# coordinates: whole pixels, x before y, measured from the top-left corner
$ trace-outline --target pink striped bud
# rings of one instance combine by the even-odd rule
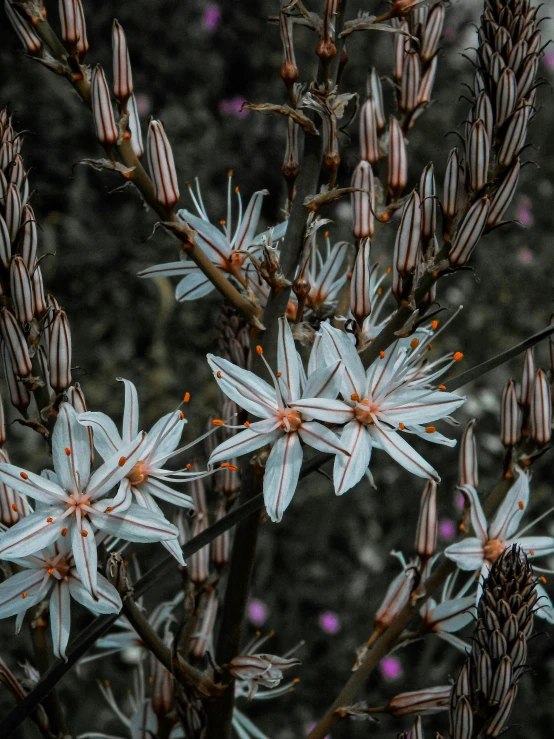
[[[191,581],[197,584],[201,584],[207,581],[209,577],[209,565],[210,547],[208,545],[201,548],[190,557],[187,569]],[[204,532],[208,526],[208,514],[197,510],[193,525],[192,536],[195,537]]]
[[[147,154],[149,167],[154,186],[156,200],[162,205],[172,209],[179,199],[179,191],[173,154],[163,124],[157,120],[151,120],[148,131],[147,142]]]
[[[103,145],[112,146],[118,141],[118,133],[113,112],[109,89],[104,72],[100,65],[97,64],[92,74],[91,89],[91,96],[93,120],[98,141]]]
[[[127,104],[129,116],[129,122],[128,124],[131,135],[131,144],[133,151],[138,158],[142,157],[144,152],[141,126],[135,96],[131,95]]]
[[[61,37],[64,43],[72,49],[80,39],[82,31],[81,27],[82,9],[80,0],[59,0],[59,12],[61,28]]]
[[[446,216],[454,217],[458,211],[459,203],[459,194],[460,170],[458,152],[455,147],[450,153],[445,174],[442,205],[443,211]]]
[[[11,163],[9,174],[9,181],[15,185],[20,191],[26,177],[26,174],[22,158],[20,154],[15,154],[13,159]]]
[[[117,99],[121,101],[125,101],[133,94],[133,87],[131,66],[126,36],[123,29],[116,19],[114,19],[112,31],[113,66],[114,94]]]
[[[489,212],[487,222],[487,226],[493,226],[499,224],[515,193],[520,175],[520,159],[518,157],[494,195]]]
[[[226,531],[211,542],[210,549],[211,560],[214,565],[219,568],[223,567],[229,561],[230,543],[230,531]],[[225,517],[226,513],[226,507],[225,500],[220,500],[216,512],[216,522]]]
[[[438,57],[435,57],[431,62],[422,76],[418,94],[418,105],[425,105],[430,103],[432,99],[432,93],[434,85],[438,63]]]
[[[43,316],[47,309],[47,305],[45,297],[42,273],[39,263],[37,262],[31,274],[32,285],[35,313],[39,318]]]
[[[377,122],[375,112],[375,104],[373,98],[368,98],[362,106],[360,117],[360,153],[361,159],[374,164],[379,158],[379,152],[377,134]]]
[[[405,56],[398,100],[398,104],[399,110],[409,113],[413,112],[417,106],[418,102],[421,78],[421,63],[419,55],[414,51],[409,51]]]
[[[53,390],[57,393],[65,392],[71,383],[71,358],[72,352],[71,335],[69,323],[67,316],[64,310],[60,310],[55,313],[50,331],[50,335],[48,357],[48,362],[50,370],[50,384]]]
[[[533,386],[535,378],[535,370],[534,353],[532,348],[528,348],[525,352],[522,377],[521,390],[519,402],[523,408],[529,408],[531,403],[533,392]]]
[[[429,15],[424,29],[420,52],[421,59],[425,63],[429,61],[435,56],[442,33],[445,15],[445,8],[442,2],[434,6]]]
[[[4,203],[6,198],[8,183],[2,167],[0,165],[0,203]],[[0,160],[1,156],[2,148],[0,144]]]
[[[417,265],[418,252],[421,235],[421,216],[420,197],[418,193],[414,190],[409,197],[404,206],[402,214],[401,223],[397,234],[394,251],[394,258],[397,271],[403,275],[409,274]]]
[[[500,661],[494,674],[490,693],[488,697],[490,704],[501,704],[504,700],[513,682],[513,669],[510,657],[506,654]]]
[[[492,53],[488,62],[488,69],[491,82],[497,85],[501,74],[506,65],[502,56],[499,52],[496,51]]]
[[[7,190],[4,216],[11,242],[14,243],[19,229],[21,221],[22,207],[19,190],[16,185],[10,183]]]
[[[454,739],[471,739],[473,730],[473,715],[470,702],[464,694],[459,700],[454,711],[453,728],[453,733],[452,735]]]
[[[10,263],[12,250],[11,249],[11,241],[7,225],[1,213],[0,214],[0,262],[5,269],[8,269]]]
[[[475,192],[481,190],[487,182],[490,154],[490,147],[489,140],[484,123],[480,120],[476,120],[472,125],[468,143],[468,159],[469,183],[471,190]]]
[[[524,107],[520,107],[514,114],[511,119],[504,137],[498,156],[498,164],[502,167],[510,165],[519,154],[525,143],[531,107],[525,104]]]
[[[202,659],[204,656],[212,639],[213,630],[217,613],[218,604],[216,591],[213,589],[202,598],[201,607],[201,615],[199,631],[195,633],[191,641],[191,656],[195,659]]]
[[[31,512],[30,507],[24,495],[17,493],[11,487],[0,481],[0,523],[7,527],[11,527]],[[5,464],[10,464],[10,460],[6,451],[0,448],[0,463]],[[1,674],[2,663],[0,660],[0,683],[4,675]]]
[[[518,690],[517,684],[513,684],[507,692],[504,699],[500,705],[497,711],[487,723],[487,737],[497,737],[501,734],[505,724],[511,712]]]
[[[24,323],[30,323],[33,319],[35,310],[34,303],[34,298],[31,279],[24,261],[20,256],[15,256],[12,260],[10,266],[10,288],[16,316],[19,322]]]
[[[526,98],[534,85],[538,70],[539,62],[538,56],[535,54],[531,54],[525,61],[517,83],[517,99]]]
[[[531,436],[535,443],[542,446],[548,443],[551,437],[551,426],[552,404],[550,386],[545,372],[541,368],[536,372],[530,409],[530,422]]]
[[[415,546],[416,552],[421,559],[428,559],[435,553],[438,527],[437,504],[437,483],[431,480],[426,485],[421,498],[420,510],[416,533]]]
[[[515,446],[521,439],[521,414],[517,398],[517,395],[514,381],[510,380],[506,385],[503,391],[501,406],[501,440],[503,445],[507,447]]]
[[[393,75],[396,81],[400,82],[403,72],[406,54],[406,50],[409,46],[409,38],[407,35],[409,32],[408,22],[403,21],[399,28],[399,32],[395,34],[394,49],[394,64]]]
[[[350,310],[360,328],[363,324],[364,320],[369,316],[371,311],[370,292],[370,279],[371,275],[370,262],[370,240],[367,238],[361,241],[358,251],[353,270],[352,275],[350,297]]]
[[[363,192],[359,191],[352,194],[351,201],[353,216],[353,233],[356,239],[371,237],[374,232],[374,196],[375,198],[373,171],[371,164],[367,161],[361,160],[358,164],[354,171],[351,186],[367,192]]]
[[[9,350],[6,344],[2,342],[2,354],[4,369],[4,373],[11,404],[25,416],[28,407],[30,403],[31,397],[29,392],[25,384],[19,380],[14,370],[10,355]]]
[[[6,141],[1,144],[0,149],[0,169],[7,171],[11,162],[12,162],[15,155],[14,144],[10,141]],[[3,179],[6,179],[5,174]],[[6,186],[7,189],[7,183]]]
[[[173,699],[173,676],[162,664],[159,660],[155,659],[152,680],[152,707],[157,716],[164,717],[169,713],[172,707]],[[172,635],[169,631],[167,637],[164,641],[168,647],[172,647]]]
[[[293,30],[294,24],[293,20],[290,14],[283,12],[283,8],[286,3],[282,2],[279,18],[280,37],[283,50],[283,63],[281,67],[280,75],[288,89],[291,88],[298,77],[299,72],[297,67],[294,48]]]
[[[421,239],[426,250],[426,248],[435,236],[436,224],[436,188],[435,184],[433,163],[430,163],[424,168],[420,181],[419,191],[421,203]]]
[[[395,716],[401,716],[415,713],[423,715],[448,710],[452,685],[446,686],[439,686],[422,690],[403,693],[392,698],[387,705],[387,712]]]
[[[287,131],[285,153],[281,171],[289,187],[289,200],[292,200],[294,196],[294,184],[300,172],[299,156],[298,149],[298,142],[299,126],[289,117],[287,124]]]
[[[478,476],[477,449],[474,430],[476,419],[472,419],[467,425],[461,440],[459,463],[459,487],[468,485],[474,488],[478,488]]]
[[[549,346],[550,368],[550,374],[554,379],[554,336],[551,334],[549,338]],[[550,325],[554,325],[554,314],[552,314],[550,318]]]
[[[374,618],[374,628],[380,632],[385,630],[395,619],[402,609],[408,602],[415,583],[416,574],[414,568],[408,568],[400,573],[392,582],[389,587],[382,603]]]
[[[484,197],[477,201],[469,211],[459,229],[453,242],[449,257],[450,264],[454,267],[461,266],[467,262],[480,239],[486,225],[490,202],[488,198]]]
[[[478,96],[475,105],[473,119],[476,120],[481,120],[485,126],[487,132],[487,136],[490,144],[492,143],[492,136],[495,123],[492,105],[489,97],[485,91],[482,91]]]
[[[32,368],[26,339],[14,315],[6,308],[2,308],[0,312],[0,332],[8,350],[12,365],[17,376],[24,378],[31,374]]]
[[[23,209],[22,213],[20,233],[20,250],[21,256],[29,272],[33,269],[36,262],[37,246],[38,242],[37,235],[37,228],[33,210],[28,204]]]
[[[42,56],[42,43],[39,37],[34,30],[31,23],[24,19],[14,8],[11,0],[4,0],[4,6],[7,17],[19,38],[24,48],[26,53],[32,56]]]
[[[513,47],[508,58],[508,65],[516,75],[519,73],[520,68],[524,61],[528,57],[529,53],[528,42],[521,38]]]
[[[3,446],[6,440],[5,423],[5,416],[3,402],[0,394],[0,448]]]
[[[367,83],[367,95],[373,99],[375,116],[378,131],[382,131],[386,126],[386,119],[383,99],[382,84],[378,73],[375,67],[373,67],[370,72]]]
[[[508,67],[503,70],[499,80],[496,92],[496,125],[501,126],[510,116],[514,110],[517,100],[517,81],[516,74]]]
[[[401,126],[395,117],[391,115],[389,138],[389,161],[388,184],[394,195],[399,196],[406,185],[408,176],[407,169],[407,157],[405,141]]]

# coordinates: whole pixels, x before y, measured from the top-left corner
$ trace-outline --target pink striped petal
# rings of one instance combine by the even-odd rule
[[[297,433],[288,433],[281,436],[274,445],[267,461],[265,470],[263,491],[266,508],[271,520],[278,523],[291,501],[297,486],[303,457],[302,449]]]
[[[392,457],[407,470],[420,477],[432,479],[439,483],[440,479],[438,474],[426,460],[418,453],[396,432],[386,429],[380,425],[375,424],[370,427],[370,433],[373,439],[378,442],[382,449]]]
[[[350,454],[337,454],[335,460],[333,478],[336,495],[341,495],[350,489],[362,479],[368,467],[371,458],[372,446],[372,441],[365,426],[354,420],[346,424],[342,432],[340,440],[341,446]]]

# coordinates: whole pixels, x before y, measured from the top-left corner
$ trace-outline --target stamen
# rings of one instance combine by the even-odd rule
[[[544,576],[542,576],[539,578],[542,583],[545,584],[546,584],[547,580]]]
[[[431,329],[434,331],[436,330],[439,324],[439,320],[436,320],[436,319],[432,321],[431,325]]]
[[[228,467],[229,470],[232,471],[236,471],[238,470],[238,466],[237,465],[233,465],[229,464]]]
[[[28,474],[23,471],[20,472],[20,477],[25,480],[28,480]]]
[[[277,379],[278,378],[282,376],[282,372],[277,372],[276,375]]]
[[[113,510],[113,506],[109,506],[106,508],[106,512],[111,512]]]
[[[385,353],[384,351],[380,351],[379,354],[380,358],[383,359],[385,358]]]
[[[185,418],[185,414],[182,412],[180,412],[179,416],[180,420],[183,420]]]
[[[54,568],[48,568],[47,571],[49,575],[52,575],[54,571]]]
[[[45,520],[49,523],[52,523],[53,522],[53,518],[51,517],[49,517]]]
[[[11,506],[11,507],[13,511],[18,512],[18,508],[17,504],[13,503]]]
[[[415,338],[410,342],[410,346],[413,350],[414,349],[420,344],[419,339]]]
[[[236,186],[234,191],[237,195],[239,192],[239,186]]]
[[[431,425],[425,428],[426,433],[427,433],[431,434],[436,432],[436,428],[433,426]]]
[[[256,351],[260,356],[263,355],[263,349],[261,345],[257,345],[256,347]]]
[[[518,504],[518,506],[520,510],[524,510],[524,505],[523,501],[519,501]]]
[[[123,467],[127,461],[127,458],[123,456],[119,458],[118,465],[118,466]]]
[[[88,536],[88,531],[85,530],[81,530],[81,536],[85,538]]]
[[[444,385],[440,385],[439,384],[438,389],[442,391],[446,391],[446,386]]]
[[[187,463],[186,468],[187,471],[190,471],[192,467],[193,466],[189,463]]]
[[[219,223],[223,226],[226,225],[226,220],[222,219]]]
[[[222,468],[226,468],[230,466],[231,465],[227,462],[223,462],[220,466]]]
[[[216,375],[218,379],[221,379],[222,375],[221,371],[217,371]]]
[[[248,428],[250,427],[250,423],[251,422],[247,421],[243,423],[244,427]]]
[[[356,402],[360,400],[360,398],[358,394],[357,393],[353,393],[352,395],[351,393],[351,400]]]
[[[71,452],[70,448],[66,447],[65,450],[65,452],[68,457],[71,456]]]
[[[404,424],[400,422],[399,425],[399,430],[403,430],[405,429],[405,425]]]
[[[22,598],[25,599],[27,597],[27,593],[25,590],[22,594]]]
[[[376,292],[377,292],[378,295],[381,295],[382,293],[382,289],[383,288],[379,287]]]
[[[190,400],[190,392],[186,392],[184,396],[183,401],[184,403],[188,403]]]
[[[453,359],[458,362],[459,361],[463,358],[464,354],[458,351],[453,355]]]
[[[386,270],[386,273],[389,274],[390,274],[392,270],[391,269],[389,266]]]
[[[530,550],[529,553],[531,556],[535,556],[535,552],[534,550]]]
[[[62,536],[66,536],[67,532],[67,528],[63,527],[65,528],[62,528],[61,533]]]
[[[220,419],[213,419],[212,424],[215,426],[219,427],[224,425],[224,421]]]

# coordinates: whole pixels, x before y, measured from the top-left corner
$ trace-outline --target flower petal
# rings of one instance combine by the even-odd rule
[[[491,539],[497,539],[504,540],[510,538],[518,528],[522,517],[528,505],[529,497],[529,481],[527,477],[521,469],[517,468],[519,474],[503,501],[492,521],[489,530],[489,535]]]
[[[298,428],[298,433],[303,442],[316,449],[321,452],[333,454],[343,454],[347,452],[343,447],[340,439],[330,430],[321,424],[316,422],[305,422]]]
[[[24,611],[36,604],[42,595],[42,591],[41,585],[44,579],[45,570],[34,568],[33,569],[17,573],[0,584],[0,618],[6,618]]]
[[[257,433],[246,428],[245,430],[234,435],[216,447],[212,453],[209,460],[209,464],[212,465],[218,462],[234,458],[258,449],[278,439],[282,434],[282,430],[277,430],[270,433]]]
[[[99,529],[124,540],[136,542],[156,542],[171,539],[178,535],[178,529],[162,517],[155,514],[136,504],[131,504],[125,511],[116,510],[104,513],[97,512],[93,519],[95,524]]]
[[[261,210],[263,198],[265,195],[269,194],[267,190],[262,190],[254,193],[250,200],[239,227],[233,239],[233,248],[236,250],[243,250],[250,246],[254,237],[257,228]]]
[[[454,544],[446,548],[444,552],[445,556],[455,562],[460,569],[465,570],[476,570],[482,567],[484,560],[483,544],[477,537],[468,537],[462,541]]]
[[[207,221],[196,216],[186,209],[183,209],[178,212],[178,216],[190,224],[196,231],[195,242],[206,254],[213,262],[222,266],[227,266],[229,257],[231,250],[230,243],[226,238],[217,228]]]
[[[92,429],[94,446],[104,461],[110,458],[124,445],[115,424],[106,414],[99,412],[86,412],[78,414],[78,419],[81,424]]]
[[[321,367],[310,374],[302,396],[304,398],[320,398],[335,399],[339,393],[344,370],[342,362],[338,361],[327,366]]]
[[[240,407],[262,418],[269,418],[276,414],[277,402],[275,390],[267,383],[252,372],[238,367],[227,360],[208,354],[207,359],[216,379],[222,390],[230,399],[235,401]]]
[[[467,497],[470,504],[470,518],[472,527],[478,539],[479,538],[483,545],[491,538],[496,538],[494,537],[489,537],[487,520],[483,510],[476,490],[471,485],[465,485],[459,488],[464,494]]]
[[[123,606],[119,594],[113,585],[102,575],[98,572],[97,591],[98,600],[93,599],[88,590],[79,579],[74,571],[70,571],[68,578],[69,589],[71,597],[90,610],[96,613],[106,614],[119,612]],[[136,635],[132,638],[136,639]]]
[[[191,272],[180,280],[175,291],[175,299],[179,302],[184,302],[198,299],[207,295],[214,289],[213,283],[200,270]]]
[[[79,423],[78,415],[74,408],[68,403],[62,403],[60,407],[58,417],[55,424],[52,439],[52,456],[54,468],[61,485],[64,489],[71,492],[84,489],[89,481],[90,473],[90,450],[88,433],[85,427]]]
[[[70,600],[69,585],[63,580],[55,582],[49,601],[49,608],[51,629],[54,655],[58,658],[65,658],[65,651],[69,638],[71,618],[70,607]]]
[[[121,438],[124,444],[128,444],[137,436],[139,429],[139,405],[137,391],[135,385],[130,381],[123,378],[117,378],[118,381],[123,383],[125,392],[124,409],[123,421]]]
[[[95,598],[97,594],[97,551],[94,531],[90,523],[85,516],[81,516],[79,521],[74,521],[71,526],[71,547],[78,575],[85,586]]]
[[[362,479],[368,467],[371,458],[372,448],[372,441],[365,426],[353,419],[351,422],[345,425],[340,438],[340,445],[349,452],[350,456],[343,454],[337,454],[334,465],[333,478],[336,494],[341,495],[350,489]]]
[[[329,354],[329,361],[341,360],[344,367],[344,372],[342,384],[342,392],[345,398],[350,398],[352,394],[357,394],[362,397],[365,387],[366,376],[363,365],[354,345],[344,332],[334,328],[324,322],[321,326],[324,338],[324,346]]]
[[[443,392],[423,393],[411,391],[404,402],[398,402],[398,396],[394,393],[380,404],[380,408],[394,424],[401,422],[406,425],[414,423],[423,424],[448,416],[464,403],[466,399],[451,393]]]
[[[150,475],[147,481],[143,482],[140,486],[142,492],[156,497],[183,508],[194,509],[195,507],[193,500],[190,496],[172,489]]]
[[[304,398],[289,405],[304,414],[307,418],[338,424],[348,423],[353,417],[353,408],[342,401],[337,399],[317,398]]]
[[[432,624],[433,631],[442,631],[452,633],[460,630],[473,619],[473,609],[475,605],[475,597],[473,595],[445,601],[429,611],[425,619],[427,623]]]
[[[195,263],[189,262],[178,261],[176,262],[160,264],[143,270],[136,274],[137,276],[143,278],[148,278],[170,276],[178,276],[190,274],[190,273],[199,269]]]
[[[341,268],[347,253],[350,246],[348,242],[342,241],[335,244],[332,248],[316,280],[315,286],[316,300],[321,301],[325,301],[329,299],[332,286],[335,280],[336,275]]]
[[[543,556],[554,553],[554,538],[546,536],[532,536],[530,537],[526,537],[516,538],[513,543],[517,543],[518,546],[522,548],[525,553],[532,558]]]
[[[285,403],[289,403],[294,400],[299,399],[301,394],[300,389],[300,372],[299,361],[292,332],[285,316],[279,318],[277,357],[278,370],[281,374],[280,386],[284,386],[284,391],[283,395]]]
[[[144,451],[146,440],[146,434],[142,433],[138,437],[128,444],[124,446],[112,457],[93,473],[87,488],[87,493],[91,495],[91,500],[97,499],[116,485],[130,472],[133,467],[140,459]]]
[[[51,515],[43,509],[29,515],[0,535],[0,558],[11,560],[11,559],[23,557],[33,554],[53,543],[59,536],[65,522],[60,519],[56,520],[56,515],[63,513],[62,509],[51,507]],[[53,518],[53,522],[48,522],[46,518]]]
[[[29,471],[25,471],[18,467],[10,464],[0,464],[0,480],[17,492],[21,493],[41,502],[48,504],[64,504],[67,498],[66,492],[56,483],[41,475],[37,475]]]
[[[370,434],[381,446],[384,451],[385,451],[407,470],[420,477],[432,479],[439,483],[440,479],[437,473],[430,464],[405,441],[397,432],[391,431],[379,425],[375,424],[370,427]]]
[[[539,597],[537,601],[538,608],[534,611],[536,615],[544,619],[548,622],[554,624],[554,607],[550,598],[546,590],[541,584],[537,583],[535,587]]]
[[[163,518],[164,516],[163,512],[154,499],[154,498],[143,490],[139,491],[135,491],[136,499],[138,504],[148,510],[152,511],[157,515]],[[182,566],[186,566],[181,547],[177,536],[176,538],[160,542],[164,547],[173,555]]]
[[[297,433],[286,433],[281,436],[274,445],[267,461],[265,470],[263,491],[266,508],[271,519],[275,522],[280,521],[284,512],[290,503],[296,489],[302,463],[303,453]]]
[[[184,427],[187,422],[182,412],[177,410],[163,416],[157,421],[149,432],[144,453],[149,458],[150,464],[156,466],[157,460],[161,460],[176,449],[180,441]]]

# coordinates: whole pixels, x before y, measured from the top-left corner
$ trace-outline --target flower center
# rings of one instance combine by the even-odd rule
[[[64,557],[57,557],[53,559],[46,560],[46,567],[48,575],[55,578],[59,580],[66,578],[69,572],[70,567],[66,558]]]
[[[131,485],[135,486],[139,485],[147,480],[148,476],[148,470],[146,462],[142,461],[138,461],[135,465],[131,470],[127,476],[131,484]]]
[[[367,398],[357,403],[354,409],[354,417],[360,422],[366,424],[373,424],[374,420],[373,415],[377,413],[379,407],[374,402]]]
[[[485,545],[483,549],[485,558],[490,562],[493,563],[500,557],[505,548],[505,543],[498,539],[489,540]]]
[[[301,413],[293,409],[286,408],[279,412],[279,416],[282,420],[281,428],[288,433],[297,431],[301,425],[303,420]]]
[[[72,513],[75,514],[77,509],[80,508],[83,515],[86,515],[89,504],[89,496],[78,492],[69,494],[69,500],[66,502],[66,506],[68,509],[72,509]]]

